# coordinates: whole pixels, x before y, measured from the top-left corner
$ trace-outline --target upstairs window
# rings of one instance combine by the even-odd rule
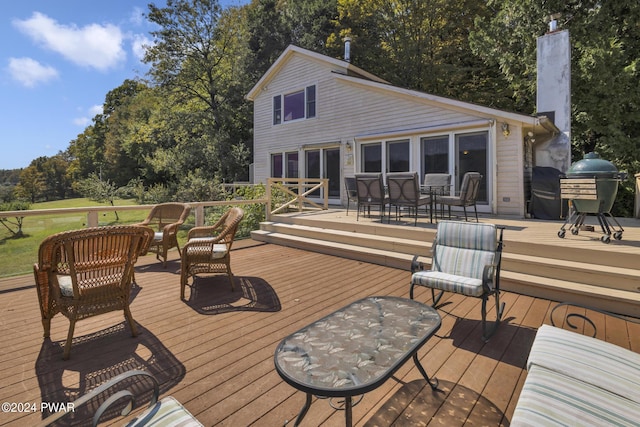
[[[273,124],[276,125],[285,122],[315,117],[316,113],[316,87],[313,85],[305,88],[305,89],[283,95],[278,95],[273,98]]]

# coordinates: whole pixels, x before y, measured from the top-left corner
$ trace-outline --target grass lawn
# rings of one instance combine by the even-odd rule
[[[18,275],[29,274],[33,271],[33,265],[37,260],[38,249],[41,241],[48,236],[62,231],[85,228],[87,220],[86,213],[62,214],[24,217],[23,227],[24,237],[14,238],[11,233],[3,227],[0,230],[0,254],[2,258],[0,265],[0,278]],[[100,212],[99,226],[136,223],[140,222],[146,218],[148,211],[123,211],[119,212],[115,211]],[[39,203],[31,205],[31,210],[97,206],[108,206],[107,204],[99,203],[83,198]],[[134,200],[117,200],[115,205],[135,205]],[[180,231],[179,238],[181,245],[186,237],[186,231]]]

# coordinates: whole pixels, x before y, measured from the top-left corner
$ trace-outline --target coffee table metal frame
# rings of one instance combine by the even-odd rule
[[[305,403],[297,417],[295,426],[299,425],[309,409],[314,395],[327,398],[338,397],[344,398],[345,422],[347,426],[352,426],[352,397],[364,394],[377,388],[389,379],[409,358],[413,358],[415,365],[432,389],[436,391],[438,384],[437,379],[430,379],[416,353],[441,326],[441,318],[435,309],[420,302],[400,297],[380,296],[363,298],[348,305],[316,321],[283,339],[275,350],[274,361],[276,370],[283,380],[295,388],[307,394]],[[375,355],[369,360],[359,361],[357,365],[373,365],[374,374],[367,375],[364,381],[358,381],[359,370],[357,366],[340,365],[332,368],[346,378],[329,385],[321,385],[321,381],[314,381],[314,372],[328,372],[332,369],[321,364],[319,355],[335,351],[328,363],[334,363],[336,359],[354,357],[355,352],[361,354],[361,347],[371,349],[373,344],[379,348],[385,348],[393,358],[386,366],[376,366],[375,357],[383,352],[374,350]],[[341,323],[345,323],[345,331],[338,331],[332,343],[323,343],[316,335],[331,329],[339,329]],[[394,333],[394,341],[405,348],[400,349],[394,348],[389,349],[388,338],[382,338],[385,333]],[[359,322],[363,325],[361,330],[356,325],[354,330],[352,321]],[[397,308],[397,312],[392,310],[385,312],[383,306]],[[344,340],[337,339],[341,333]],[[407,317],[415,313],[416,317]],[[350,346],[351,350],[342,348]],[[365,328],[364,323],[369,322]]]

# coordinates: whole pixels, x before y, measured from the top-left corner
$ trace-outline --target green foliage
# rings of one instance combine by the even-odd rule
[[[558,1],[540,2],[530,0],[493,0],[486,3],[495,12],[477,20],[471,39],[471,48],[489,64],[498,64],[510,87],[520,111],[532,112],[535,104],[536,38],[546,32],[546,22],[551,14],[559,13],[559,29],[569,31],[571,41],[572,137],[573,159],[580,160],[586,152],[595,151],[632,177],[640,171],[640,145],[637,140],[640,129],[640,89],[637,83],[640,76],[640,45],[637,41],[640,37],[640,3],[634,0],[571,2]],[[622,184],[615,206],[617,215],[628,216],[632,215],[633,187],[630,181]]]
[[[242,221],[239,225],[238,229],[236,233],[236,238],[250,237],[251,231],[259,229],[259,223],[265,220],[265,206],[262,202],[255,204],[248,204],[240,206],[244,211],[244,216]],[[262,199],[265,195],[265,187],[262,185],[254,186],[240,186],[232,193],[226,193],[227,200],[232,200],[235,198],[239,198],[246,200]],[[213,224],[229,209],[234,205],[230,205],[224,206],[217,206],[205,208],[206,224]]]
[[[20,172],[20,183],[16,186],[15,190],[18,197],[22,197],[29,200],[34,204],[44,192],[46,188],[46,183],[44,174],[38,170],[35,166],[29,166]]]
[[[5,217],[0,217],[0,224],[14,236],[12,237],[23,237],[23,227],[24,217],[16,216],[15,218]],[[30,207],[30,203],[23,201],[13,201],[11,202],[6,202],[0,203],[0,211],[11,211],[28,210]]]
[[[156,26],[153,43],[146,52],[149,81],[127,80],[106,94],[103,109],[62,154],[35,159],[28,168],[2,175],[0,198],[7,201],[19,196],[32,202],[74,197],[74,189],[86,186],[83,181],[98,173],[110,185],[141,202],[219,200],[221,182],[248,181],[248,166],[252,160],[252,105],[243,97],[290,43],[337,58],[343,56],[343,37],[352,37],[352,63],[399,86],[525,114],[534,113],[536,93],[536,38],[545,33],[549,14],[561,12],[560,29],[570,30],[572,49],[572,142],[574,159],[593,149],[631,176],[640,171],[640,146],[635,138],[640,132],[640,43],[640,4],[636,0],[569,2],[562,1],[506,0],[417,1],[413,0],[257,0],[246,6],[222,8],[217,0],[167,0],[162,7],[150,3],[147,19]],[[634,186],[624,182],[616,205],[629,214]],[[20,172],[19,185],[13,178]]]
[[[118,194],[118,188],[113,183],[108,180],[103,180],[98,174],[94,173],[87,178],[76,182],[76,189],[81,195],[90,199],[91,200],[99,202],[108,202],[113,205],[114,200]]]

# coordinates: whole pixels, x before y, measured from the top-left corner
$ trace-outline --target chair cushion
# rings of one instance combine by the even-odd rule
[[[531,369],[535,366],[541,366],[558,372],[570,377],[578,378],[583,382],[619,395],[640,404],[640,354],[631,351],[616,345],[594,338],[548,325],[542,325],[538,330],[528,359],[527,368]]]
[[[474,278],[455,275],[431,270],[420,271],[413,274],[411,280],[412,285],[419,285],[432,288],[461,294],[469,296],[479,297],[483,295],[484,291],[482,285],[482,280]]]
[[[203,426],[184,406],[171,396],[167,396],[160,400],[153,406],[127,424],[128,427],[139,426],[169,426],[176,427]]]
[[[544,367],[533,365],[529,370],[510,424],[512,427],[529,426],[533,427],[546,426],[602,426],[606,425],[627,426],[637,426],[640,409],[640,404],[627,399],[609,391]]]
[[[438,271],[452,275],[467,277],[482,280],[485,266],[493,264],[495,260],[495,252],[479,250],[467,249],[441,245],[437,245],[435,249],[435,254],[433,261],[432,269]]]
[[[213,250],[211,253],[211,259],[219,259],[224,257],[227,253],[227,245],[222,243],[213,244]],[[189,242],[197,242],[206,243],[211,241],[211,238],[203,237],[199,238],[193,238],[189,239]],[[202,250],[202,246],[198,247],[192,247],[187,247],[187,253],[188,255],[196,252],[201,254]]]
[[[56,277],[62,296],[69,297],[73,297],[74,295],[73,290],[73,286],[71,276],[67,275],[56,275]]]
[[[438,245],[449,246],[482,251],[488,251],[492,252],[496,250],[497,240],[496,226],[494,224],[474,223],[470,223],[458,221],[439,221],[436,240]]]

